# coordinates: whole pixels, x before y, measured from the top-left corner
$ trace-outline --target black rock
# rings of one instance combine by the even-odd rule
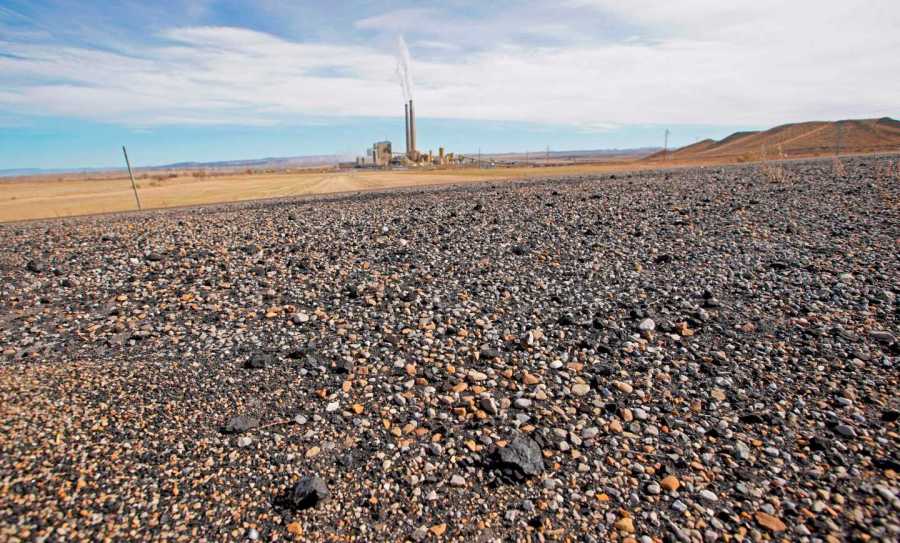
[[[831,443],[827,439],[817,436],[813,436],[809,441],[809,446],[811,450],[816,451],[826,451],[831,449]]]
[[[253,429],[259,427],[259,419],[244,415],[240,415],[229,419],[222,429],[223,432],[229,434],[239,434]]]
[[[526,247],[519,245],[517,245],[512,247],[512,253],[518,256],[522,256],[526,254],[527,254],[528,251]]]
[[[272,355],[263,353],[255,353],[243,366],[248,369],[262,369],[273,362],[274,358]]]
[[[559,317],[558,322],[561,325],[566,326],[570,326],[575,324],[575,318],[570,314],[566,313]]]
[[[332,367],[333,371],[338,374],[344,374],[352,372],[354,368],[354,362],[343,359],[338,359]]]
[[[541,448],[535,441],[527,437],[520,436],[515,438],[506,447],[498,449],[495,466],[508,478],[515,481],[520,481],[532,476],[536,476],[543,472],[544,466]]]
[[[881,420],[885,422],[893,422],[897,421],[900,416],[900,411],[894,410],[884,410],[881,416]]]
[[[873,459],[873,465],[877,468],[884,470],[891,470],[895,472],[900,472],[900,462],[892,459],[886,458]]]
[[[493,348],[485,348],[480,351],[480,358],[486,359],[490,360],[491,359],[502,357],[502,353],[498,350]]]
[[[758,414],[752,413],[740,415],[740,422],[747,424],[763,424],[767,422],[765,418]]]
[[[44,273],[47,269],[47,265],[42,262],[34,260],[30,260],[26,265],[26,270],[27,270],[33,273]]]
[[[317,476],[304,476],[287,494],[284,501],[286,505],[295,510],[304,510],[316,506],[317,504],[326,500],[330,497],[330,492],[325,482]]]
[[[150,262],[158,262],[163,260],[163,256],[160,254],[155,252],[151,252],[145,255],[145,260],[149,261]]]
[[[672,255],[668,254],[662,254],[657,256],[654,260],[654,264],[659,264],[670,263],[673,259]]]

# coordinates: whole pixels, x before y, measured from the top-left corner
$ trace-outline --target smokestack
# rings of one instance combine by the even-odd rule
[[[409,129],[410,125],[409,120],[409,104],[405,103],[404,105],[405,115],[405,143],[406,155],[409,156],[410,152],[410,139],[409,134],[410,136]]]
[[[411,99],[409,102],[409,127],[410,150],[413,155],[416,151],[416,140],[415,117],[413,101]]]

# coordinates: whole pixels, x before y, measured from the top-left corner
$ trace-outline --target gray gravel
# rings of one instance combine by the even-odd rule
[[[900,180],[878,176],[887,157],[845,159],[847,175],[836,179],[829,161],[790,162],[786,183],[772,183],[754,166],[502,183],[289,200],[0,226],[0,541],[426,540],[737,541],[896,541],[900,536],[900,439],[898,435],[898,257]]]

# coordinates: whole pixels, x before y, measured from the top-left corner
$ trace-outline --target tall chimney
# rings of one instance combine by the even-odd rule
[[[409,156],[410,154],[410,137],[409,129],[410,125],[409,120],[409,104],[405,103],[404,105],[405,115],[405,143],[406,155]]]
[[[409,127],[410,150],[413,155],[417,154],[416,153],[416,138],[415,117],[413,101],[411,99],[409,102],[409,121],[410,129]]]

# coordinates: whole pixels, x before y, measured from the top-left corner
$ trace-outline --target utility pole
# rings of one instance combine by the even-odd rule
[[[481,149],[479,146],[478,153],[478,166],[480,170],[482,167],[482,154]]]
[[[547,145],[546,150],[546,156],[545,161],[548,165],[549,164],[550,152],[550,147],[551,146]]]
[[[664,149],[664,156],[665,160],[668,160],[668,140],[670,132],[668,128],[665,130]]]
[[[135,198],[138,208],[138,210],[142,210],[142,206],[137,190],[135,181],[130,163],[125,146],[123,144],[122,148],[126,163],[131,182],[133,189]]]

